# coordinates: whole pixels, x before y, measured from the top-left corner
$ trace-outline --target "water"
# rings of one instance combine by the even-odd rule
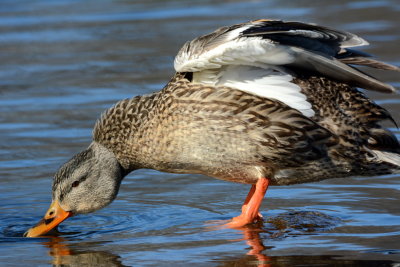
[[[348,179],[334,179],[316,183],[270,188],[261,210],[267,221],[262,225],[256,225],[244,230],[214,229],[210,227],[215,221],[226,220],[237,215],[248,190],[248,186],[225,182],[198,175],[176,175],[147,170],[141,170],[129,175],[124,181],[117,200],[110,206],[93,214],[71,218],[60,226],[61,236],[52,238],[21,238],[22,233],[40,219],[51,201],[51,177],[62,163],[89,143],[94,122],[102,111],[120,99],[161,89],[173,72],[173,57],[184,42],[221,26],[263,17],[305,21],[351,31],[364,37],[373,44],[363,49],[390,63],[400,65],[400,4],[397,0],[377,1],[225,1],[103,1],[92,2],[39,0],[27,1],[2,0],[0,6],[0,266],[45,266],[52,265],[79,266],[139,266],[143,265],[178,266],[256,266],[313,265],[396,266],[400,261],[400,176],[369,177]],[[400,96],[367,92],[391,112],[399,124]],[[387,82],[400,87],[399,73],[375,73]],[[393,129],[400,139],[400,131]]]

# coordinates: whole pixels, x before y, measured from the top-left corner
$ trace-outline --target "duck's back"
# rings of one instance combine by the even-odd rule
[[[295,168],[290,168],[282,170],[275,175],[280,184],[287,184],[310,181],[316,181],[331,178],[388,174],[400,172],[400,146],[398,140],[391,132],[380,125],[381,121],[388,120],[394,122],[389,112],[372,101],[364,94],[355,88],[343,83],[334,81],[325,77],[309,77],[295,79],[296,84],[300,86],[316,113],[312,118],[316,122],[333,133],[337,141],[336,145],[328,147],[327,156]]]

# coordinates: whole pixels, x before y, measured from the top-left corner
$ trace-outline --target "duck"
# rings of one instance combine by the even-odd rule
[[[371,55],[353,48],[369,44],[363,38],[351,33],[309,23],[277,20],[261,19],[224,27],[185,43],[176,56],[174,62],[175,73],[162,90],[146,95],[141,95],[119,101],[100,116],[93,129],[93,139],[88,147],[71,158],[55,174],[52,186],[52,202],[43,219],[25,233],[26,237],[43,236],[71,216],[93,212],[109,205],[117,196],[121,182],[129,173],[139,169],[153,169],[167,173],[200,174],[228,181],[250,185],[250,190],[241,208],[241,214],[223,225],[230,228],[240,228],[263,219],[259,210],[268,187],[320,181],[329,178],[342,178],[400,173],[400,144],[392,132],[382,126],[381,122],[387,120],[395,122],[389,112],[366,96],[365,90],[394,94],[395,88],[358,69],[360,67],[380,69],[386,71],[400,71],[399,67],[376,60]]]

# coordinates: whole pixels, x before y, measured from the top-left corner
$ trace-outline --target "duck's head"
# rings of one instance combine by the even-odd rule
[[[46,234],[66,219],[74,215],[93,212],[106,206],[114,200],[118,192],[121,181],[124,175],[124,171],[111,151],[99,144],[94,142],[85,150],[76,155],[62,166],[57,172],[53,180],[52,193],[52,202],[50,207],[41,221],[25,233],[25,237],[34,237]]]

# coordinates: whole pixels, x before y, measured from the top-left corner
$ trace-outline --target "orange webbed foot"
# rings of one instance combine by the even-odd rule
[[[259,212],[260,205],[269,185],[270,180],[267,178],[260,178],[255,185],[252,186],[248,195],[242,207],[242,214],[238,216],[233,218],[230,222],[224,225],[225,227],[232,228],[240,228],[244,226],[258,221],[262,221],[263,216]]]
[[[239,215],[239,216],[232,218],[233,219],[229,222],[223,225],[223,227],[232,228],[241,228],[249,224],[258,222],[263,221],[263,217],[259,212],[254,218],[250,218],[248,217],[244,214]]]

